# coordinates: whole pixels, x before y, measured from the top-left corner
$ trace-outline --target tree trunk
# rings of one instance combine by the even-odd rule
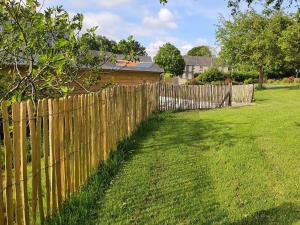
[[[261,67],[260,66],[259,73],[259,83],[258,87],[261,88],[263,87],[264,77],[264,69]]]

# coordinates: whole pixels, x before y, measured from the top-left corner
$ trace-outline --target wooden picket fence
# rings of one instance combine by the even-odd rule
[[[219,85],[181,85],[159,84],[160,100],[160,111],[169,110],[185,110],[204,109],[208,109],[224,107],[230,105],[231,101],[231,85],[227,85],[223,84]]]
[[[35,108],[31,101],[15,103],[8,107],[6,103],[2,103],[2,118],[4,138],[5,159],[0,160],[0,211],[0,225],[7,224],[43,224],[46,218],[55,212],[65,200],[78,191],[101,162],[107,159],[110,152],[117,147],[119,142],[130,135],[140,123],[148,118],[158,107],[157,89],[156,85],[141,85],[134,87],[116,87],[103,90],[97,94],[89,94],[56,99],[48,99],[40,100]],[[30,139],[30,152],[31,160],[27,159],[28,150],[25,143]]]
[[[253,84],[249,84],[251,85],[236,85],[232,86],[232,102],[236,104],[248,104],[252,102],[254,98],[254,89],[255,89]]]
[[[99,93],[79,95],[56,99],[42,99],[35,105],[30,101],[15,103],[9,105],[4,101],[1,106],[1,121],[3,129],[3,136],[4,150],[1,149],[0,160],[0,208],[0,225],[22,224],[26,225],[44,224],[45,218],[52,215],[71,196],[78,192],[91,174],[95,171],[99,164],[107,159],[110,152],[114,150],[121,141],[130,136],[139,124],[149,118],[153,112],[168,110],[181,110],[223,107],[230,104],[231,92],[231,85],[181,86],[158,84],[144,84],[139,86],[125,87],[120,86],[103,89]],[[0,148],[2,145],[2,139],[0,134]]]
[[[160,111],[171,110],[184,110],[207,109],[219,108],[229,106],[233,104],[247,104],[251,103],[253,99],[254,89],[254,85],[236,85],[232,86],[231,84],[210,85],[176,85],[161,83],[159,86],[160,100],[159,107]]]

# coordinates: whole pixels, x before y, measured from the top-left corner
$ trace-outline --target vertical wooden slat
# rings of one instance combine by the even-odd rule
[[[83,176],[83,154],[82,156],[84,140],[83,137],[84,130],[82,122],[83,112],[83,96],[81,95],[79,96],[78,97],[78,118],[78,138],[79,142],[78,151],[78,174],[79,182],[77,190],[80,186],[82,182]]]
[[[90,145],[89,138],[89,130],[90,126],[89,117],[89,96],[87,95],[86,94],[84,99],[85,105],[85,112],[84,121],[82,122],[86,123],[85,126],[85,147],[84,151],[85,159],[85,169],[84,178],[84,182],[86,181],[89,173],[89,154],[90,148],[89,143]]]
[[[66,194],[66,188],[65,166],[65,157],[66,159],[65,152],[65,147],[64,138],[65,134],[64,113],[64,103],[65,99],[61,98],[59,100],[59,119],[58,128],[59,140],[59,156],[58,160],[60,161],[59,166],[60,164],[60,174],[61,186],[61,190],[59,193],[61,199],[60,202],[61,203],[65,200]]]
[[[54,101],[50,99],[48,101],[49,122],[49,147],[50,167],[49,165],[50,171],[51,197],[52,207],[50,211],[53,214],[57,208],[57,204],[56,177],[56,156],[55,152],[56,152],[55,134],[56,130],[56,123],[57,115],[54,115],[54,110],[57,114],[57,108],[54,109],[54,105]]]
[[[33,105],[31,101],[27,101],[27,106],[28,116],[30,131],[31,154],[32,158],[32,224],[35,225],[36,223],[36,216],[37,198],[37,175],[36,177],[37,171],[37,156],[36,151],[37,146],[36,139],[36,129],[34,116],[33,109]]]
[[[57,199],[57,206],[55,207],[60,207],[62,203],[62,189],[61,185],[62,181],[61,176],[61,170],[60,151],[60,136],[61,134],[59,133],[60,121],[59,115],[60,113],[59,105],[59,101],[58,99],[54,99],[53,102],[53,109],[54,127],[54,143],[55,149],[54,147],[55,154],[54,152],[55,160],[54,164],[55,170],[55,180]]]
[[[82,94],[80,97],[80,113],[79,120],[80,126],[79,124],[80,130],[80,154],[79,158],[80,158],[79,162],[80,166],[80,186],[83,182],[84,178],[84,171],[85,173],[84,166],[84,165],[85,160],[84,155],[85,157],[84,152],[86,146],[85,145],[85,123],[83,123],[83,120],[85,113],[84,97]]]
[[[91,125],[90,130],[91,146],[91,156],[90,163],[91,161],[90,171],[90,175],[93,172],[96,164],[97,157],[96,153],[95,138],[96,133],[95,126],[96,120],[95,113],[97,105],[95,99],[95,95],[94,93],[89,97],[91,98],[90,109],[90,121]]]
[[[43,196],[42,190],[42,186],[41,167],[41,135],[42,129],[41,131],[42,117],[42,103],[40,100],[38,103],[37,113],[36,124],[36,174],[33,175],[36,176],[37,188],[37,194],[39,210],[40,219],[40,223],[43,224],[44,222],[44,215],[43,200],[42,196]]]
[[[69,144],[70,142],[69,151],[69,171],[70,175],[69,186],[69,191],[70,195],[74,193],[74,187],[75,179],[74,168],[75,152],[73,151],[77,151],[74,148],[74,119],[74,113],[75,115],[73,101],[74,97],[69,97],[68,99],[69,109],[68,113],[69,121]]]
[[[101,160],[100,155],[101,136],[100,124],[100,120],[101,110],[100,111],[101,106],[100,101],[101,101],[101,97],[98,92],[97,94],[95,94],[95,114],[95,131],[94,142],[96,154],[97,159],[95,161],[96,163],[95,168],[97,169],[98,166]]]
[[[64,98],[64,114],[65,132],[65,139],[64,143],[65,155],[65,190],[66,200],[70,195],[70,187],[71,179],[70,168],[71,148],[70,135],[70,124],[69,113],[70,107],[69,100],[68,98]]]
[[[6,184],[5,182],[6,188],[6,210],[7,224],[9,225],[13,224],[13,199],[12,178],[12,146],[9,129],[9,118],[8,114],[7,103],[3,101],[2,105],[3,125],[4,144],[5,150],[5,168]]]
[[[79,189],[80,173],[79,175],[80,169],[79,159],[80,155],[80,139],[79,135],[80,127],[79,123],[80,109],[79,110],[80,105],[78,96],[75,96],[73,100],[74,119],[74,152],[75,150],[74,164],[72,165],[74,172],[74,192],[78,190]]]
[[[86,135],[87,147],[85,153],[86,151],[86,172],[85,181],[86,181],[90,173],[90,159],[91,149],[90,144],[91,146],[90,139],[91,135],[90,134],[90,128],[91,126],[90,121],[91,117],[90,112],[90,103],[91,105],[90,99],[90,95],[86,95],[86,115],[85,122],[87,123],[86,130]]]
[[[75,184],[74,178],[75,180],[74,173],[74,162],[75,158],[74,139],[74,131],[73,126],[74,124],[73,119],[73,115],[75,114],[73,106],[73,99],[76,97],[70,97],[67,99],[68,103],[68,112],[69,124],[68,122],[69,128],[69,144],[68,148],[69,160],[69,172],[70,176],[69,181],[69,198],[73,192],[74,194],[74,182]]]
[[[3,190],[4,192],[3,185],[3,176],[0,176],[0,225],[4,225],[5,222],[4,218],[5,219],[4,203],[3,198]],[[2,167],[3,163],[2,154],[0,154],[0,174],[2,174]],[[1,137],[0,135],[0,146],[2,146],[2,142]],[[2,123],[3,121],[2,119],[0,119]],[[0,109],[1,115],[2,113]]]
[[[16,196],[15,201],[16,213],[15,218],[16,216],[16,224],[22,224],[22,212],[21,191],[21,185],[20,187],[21,179],[20,181],[21,175],[20,177],[21,170],[20,165],[21,167],[20,156],[20,151],[21,153],[20,145],[21,147],[20,138],[20,122],[21,124],[20,115],[20,103],[15,102],[12,106],[12,110],[13,130],[13,136],[14,162],[14,166],[15,184]]]
[[[44,170],[45,176],[46,198],[46,215],[47,217],[50,216],[50,209],[51,211],[50,204],[50,192],[51,188],[50,186],[49,167],[49,131],[48,108],[47,101],[45,98],[42,102],[43,114],[43,138],[44,156],[45,166]]]
[[[103,155],[103,130],[102,123],[103,125],[102,116],[102,108],[103,104],[102,103],[103,101],[102,96],[103,90],[101,90],[98,94],[98,102],[99,106],[98,117],[98,127],[97,131],[98,135],[97,136],[97,141],[98,139],[97,145],[99,157],[99,161],[100,163],[104,160]]]
[[[82,106],[81,113],[82,111],[81,117],[81,121],[82,137],[81,160],[80,158],[81,166],[81,185],[84,183],[86,171],[86,146],[86,129],[87,125],[85,120],[86,116],[86,103],[85,99],[86,99],[85,95],[82,95],[81,102],[81,108]]]
[[[104,91],[103,89],[101,93],[102,97],[102,103],[101,101],[102,107],[101,118],[102,124],[101,122],[102,132],[102,146],[101,144],[102,150],[102,156],[103,160],[106,160],[107,158],[106,145],[107,147],[107,127],[106,110],[106,98],[107,98],[106,94],[107,90],[105,89]]]

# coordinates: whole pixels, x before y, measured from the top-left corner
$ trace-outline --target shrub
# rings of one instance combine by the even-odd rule
[[[245,80],[244,79],[244,84],[253,84],[254,83],[254,79],[253,78],[249,78]]]
[[[212,81],[211,84],[216,85],[223,84],[225,82],[221,81]]]
[[[289,78],[284,78],[280,81],[283,83],[289,83]]]
[[[189,80],[185,83],[187,84],[185,85],[199,85],[202,83],[200,81],[194,78],[195,79]]]
[[[166,78],[173,78],[173,74],[171,73],[165,73],[164,76]]]
[[[232,85],[240,85],[244,83],[238,82],[233,80],[232,83]]]
[[[206,71],[198,75],[197,80],[201,82],[208,83],[215,81],[224,81],[226,76],[224,76],[226,75],[222,72],[217,68],[211,67],[213,68],[210,68]]]
[[[244,84],[245,80],[252,78],[253,80],[258,79],[259,74],[257,72],[251,71],[232,71],[231,74],[231,78],[235,81],[239,82],[243,82]]]
[[[267,82],[268,84],[272,84],[276,83],[276,80],[274,79],[268,79]]]

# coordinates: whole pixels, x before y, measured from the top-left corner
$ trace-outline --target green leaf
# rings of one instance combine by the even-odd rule
[[[69,93],[70,89],[69,88],[65,86],[61,86],[60,88],[62,93],[65,94]]]

